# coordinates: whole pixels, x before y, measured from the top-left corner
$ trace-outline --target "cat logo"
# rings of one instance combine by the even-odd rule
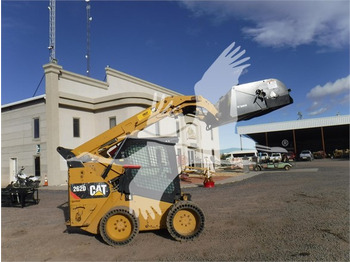
[[[90,185],[90,195],[96,197],[101,196],[103,196],[107,195],[108,191],[107,190],[107,184],[94,184]]]

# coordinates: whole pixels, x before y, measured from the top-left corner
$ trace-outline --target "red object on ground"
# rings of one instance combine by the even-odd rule
[[[46,174],[45,176],[44,185],[42,186],[48,186],[48,180]]]
[[[213,188],[215,184],[215,182],[211,181],[207,181],[209,182],[204,182],[204,187],[207,188]]]

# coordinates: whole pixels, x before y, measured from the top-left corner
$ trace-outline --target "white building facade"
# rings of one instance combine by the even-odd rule
[[[24,100],[2,106],[2,157],[1,178],[2,188],[10,183],[21,166],[25,166],[25,173],[29,175],[40,175],[42,182],[47,178],[49,185],[61,185],[67,183],[67,168],[65,160],[57,153],[56,149],[59,145],[68,148],[74,148],[80,145],[152,105],[153,101],[157,101],[168,96],[176,96],[181,94],[110,68],[106,68],[106,80],[102,81],[67,71],[55,63],[44,65],[45,77],[45,95]],[[176,118],[167,118],[138,133],[138,137],[170,136],[177,136],[179,141],[175,149],[177,154],[179,171],[183,165],[202,164],[205,156],[211,156],[219,160],[219,141],[217,129],[206,131],[205,124],[196,120],[191,124],[186,124],[185,117]]]

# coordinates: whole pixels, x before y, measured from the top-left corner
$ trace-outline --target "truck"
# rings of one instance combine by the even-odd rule
[[[259,152],[258,156],[258,160],[260,160],[257,162],[268,162],[270,158],[269,154],[265,152]]]
[[[190,115],[206,123],[206,130],[234,121],[240,121],[267,113],[292,103],[293,101],[284,85],[276,79],[274,88],[267,87],[263,79],[261,88],[256,84],[251,88],[247,88],[245,95],[240,97],[246,105],[242,111],[238,108],[231,109],[237,105],[231,91],[214,105],[202,96],[178,96],[166,97],[150,107],[133,116],[81,145],[73,149],[58,147],[57,151],[66,160],[68,168],[68,193],[69,219],[66,223],[68,227],[77,227],[85,231],[95,234],[99,234],[107,244],[114,246],[124,245],[130,243],[140,231],[158,230],[166,228],[173,238],[180,241],[192,240],[200,235],[204,229],[205,219],[204,213],[200,207],[192,201],[190,194],[181,191],[175,151],[176,138],[170,137],[137,138],[137,133],[164,118]]]
[[[280,153],[272,153],[269,158],[269,161],[274,162],[281,162],[282,160],[282,154]]]

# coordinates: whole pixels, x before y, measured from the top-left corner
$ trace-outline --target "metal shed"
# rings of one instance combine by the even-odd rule
[[[246,135],[254,139],[257,143],[271,147],[274,146],[281,146],[288,150],[296,153],[296,154],[305,149],[311,150],[312,152],[321,151],[330,154],[337,149],[349,149],[349,137],[350,115],[346,115],[344,116],[339,116],[320,118],[307,119],[272,123],[244,126],[237,127],[238,134],[242,135]]]

